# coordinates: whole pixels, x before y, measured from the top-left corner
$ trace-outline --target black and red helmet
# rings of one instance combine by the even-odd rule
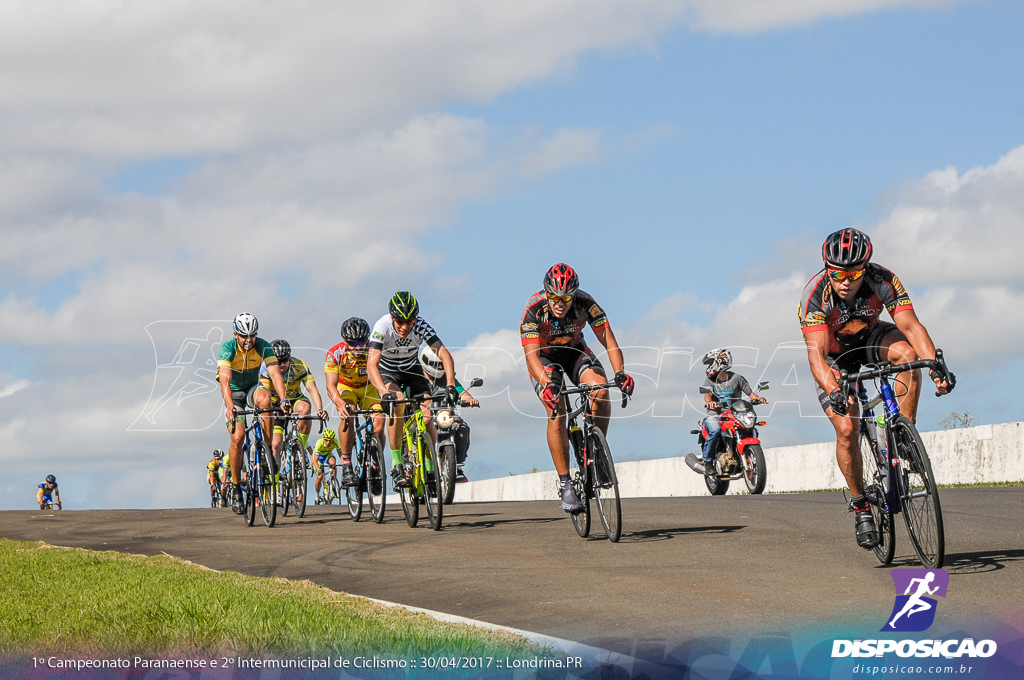
[[[870,260],[872,252],[872,247],[870,239],[865,233],[853,228],[845,228],[834,232],[827,237],[822,247],[822,256],[826,266],[838,269],[850,269],[862,266]]]
[[[563,263],[559,263],[551,267],[547,272],[544,278],[544,289],[548,294],[560,296],[565,296],[574,295],[579,288],[579,279],[577,273],[569,266]]]

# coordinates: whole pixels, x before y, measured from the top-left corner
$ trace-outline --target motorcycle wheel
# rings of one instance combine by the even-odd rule
[[[744,472],[744,479],[748,492],[755,495],[763,493],[766,483],[766,464],[763,451],[760,444],[749,444],[744,450],[742,461]]]

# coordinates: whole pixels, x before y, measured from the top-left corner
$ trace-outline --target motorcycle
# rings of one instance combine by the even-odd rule
[[[459,415],[460,403],[453,406],[444,403],[442,397],[436,396],[432,398],[438,401],[439,405],[434,417],[437,435],[436,448],[438,463],[441,471],[442,489],[442,500],[445,505],[451,504],[454,498],[458,464],[455,440],[457,427],[468,427]],[[475,378],[470,382],[469,389],[475,388],[483,385],[483,378]]]
[[[721,434],[718,439],[716,450],[712,452],[713,469],[711,474],[706,474],[702,456],[691,453],[686,455],[685,462],[692,470],[704,476],[705,483],[711,495],[724,495],[728,490],[731,481],[742,477],[750,494],[762,494],[766,484],[766,465],[757,427],[766,425],[766,421],[757,421],[752,402],[744,397],[733,402],[731,408],[724,408],[720,413]],[[708,434],[702,419],[700,429],[691,430],[691,434],[698,434],[698,443],[702,448]],[[757,385],[757,392],[769,390],[769,382],[763,381]]]

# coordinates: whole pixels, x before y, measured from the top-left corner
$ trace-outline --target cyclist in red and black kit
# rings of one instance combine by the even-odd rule
[[[898,277],[892,271],[871,262],[872,246],[869,237],[858,229],[846,228],[832,233],[824,242],[822,252],[825,268],[806,285],[799,310],[799,317],[809,357],[810,368],[817,385],[819,402],[836,431],[836,459],[849,487],[858,545],[868,550],[879,544],[879,540],[863,492],[858,418],[859,404],[853,395],[844,400],[838,384],[839,370],[856,371],[863,365],[885,361],[896,364],[935,357],[935,348],[929,333],[916,316],[910,298]],[[922,382],[919,370],[898,374],[898,383],[906,386],[905,392],[897,392],[901,412],[911,420],[915,419]],[[937,394],[945,394],[955,386],[955,376],[948,382],[935,370],[929,374],[936,385]],[[882,310],[888,311],[894,323],[881,321]]]
[[[547,412],[547,442],[560,482],[560,495],[563,510],[570,513],[582,512],[583,505],[570,483],[568,434],[563,418],[550,419],[557,409],[561,413],[559,393],[564,375],[574,384],[602,384],[607,382],[604,369],[592,350],[584,343],[583,332],[588,323],[607,352],[615,374],[615,382],[626,395],[632,395],[634,380],[625,373],[623,356],[604,312],[592,297],[579,289],[578,274],[568,265],[560,263],[551,267],[544,278],[544,289],[533,295],[526,303],[521,323],[521,339],[532,383]],[[606,434],[611,411],[607,390],[593,391],[594,423]]]

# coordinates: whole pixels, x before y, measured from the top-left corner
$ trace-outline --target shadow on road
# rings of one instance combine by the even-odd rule
[[[1024,550],[1004,550],[1000,551],[988,551],[969,553],[960,553],[953,555],[947,555],[945,569],[952,573],[961,574],[984,573],[998,571],[1006,568],[1006,563],[1018,561],[1024,558]]]
[[[733,533],[747,528],[746,525],[723,525],[721,526],[687,527],[673,528],[662,528],[636,532],[624,533],[620,541],[625,543],[634,542],[638,543],[647,541],[668,540],[682,535],[721,534]]]

